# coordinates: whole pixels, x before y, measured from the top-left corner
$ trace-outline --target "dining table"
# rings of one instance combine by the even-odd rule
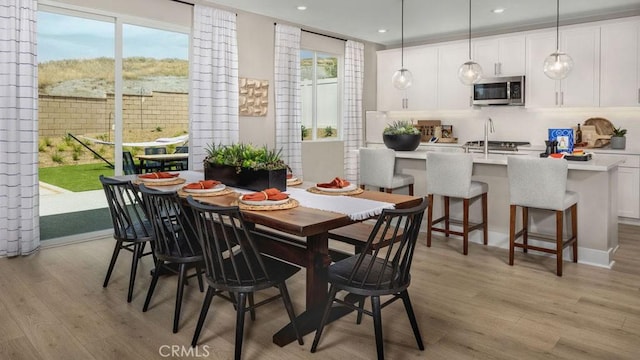
[[[332,261],[329,246],[329,231],[352,224],[361,220],[354,220],[347,214],[304,206],[302,205],[293,208],[280,210],[242,210],[243,217],[250,225],[261,252],[305,268],[306,272],[306,305],[304,311],[297,315],[296,324],[303,335],[315,331],[320,321],[328,295],[328,268]],[[371,191],[364,191],[350,197],[387,203],[396,208],[406,208],[419,205],[423,198],[408,195]],[[204,196],[192,195],[197,201],[219,206],[229,206],[237,203],[240,194],[236,191],[220,196]],[[180,171],[178,176],[186,181],[181,184],[165,186],[144,185],[167,191],[178,191],[187,183],[203,180],[204,173],[196,171]],[[291,323],[273,335],[273,343],[283,346],[296,340]],[[332,311],[329,321],[339,318],[353,310],[343,306],[341,310]],[[138,181],[135,174],[114,177],[123,180]],[[312,187],[316,184],[303,182],[301,185],[287,188],[293,192],[293,188]]]
[[[160,163],[160,168],[163,171],[168,170],[172,163],[181,162],[189,159],[189,153],[173,153],[169,154],[144,154],[136,155],[136,157],[140,162],[140,168],[144,170],[144,161],[156,161]]]

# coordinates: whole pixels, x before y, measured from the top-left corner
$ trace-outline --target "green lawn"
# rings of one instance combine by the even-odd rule
[[[42,168],[39,169],[39,180],[43,182],[57,186],[73,192],[79,192],[91,190],[97,190],[102,188],[99,179],[99,175],[113,176],[115,171],[103,163],[96,164],[76,165]]]

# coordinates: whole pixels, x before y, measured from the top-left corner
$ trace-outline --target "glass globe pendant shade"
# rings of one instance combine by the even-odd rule
[[[458,77],[463,84],[467,85],[471,85],[477,82],[482,76],[482,70],[481,66],[477,63],[471,60],[466,62],[461,65],[458,71]]]
[[[556,51],[548,56],[545,60],[543,69],[545,74],[550,78],[556,80],[560,80],[565,78],[573,68],[574,63],[572,59],[569,55],[565,53],[560,51]]]
[[[407,69],[403,68],[396,71],[392,77],[392,83],[394,87],[400,90],[404,90],[410,87],[412,84],[413,77],[411,72]]]

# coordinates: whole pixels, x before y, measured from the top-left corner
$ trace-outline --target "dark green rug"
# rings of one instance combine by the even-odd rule
[[[91,210],[44,216],[40,217],[40,236],[41,240],[45,240],[102,230],[113,228],[108,208],[102,208]]]

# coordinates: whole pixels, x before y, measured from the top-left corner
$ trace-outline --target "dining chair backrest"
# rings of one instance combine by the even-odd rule
[[[205,264],[206,275],[211,286],[222,291],[249,292],[272,286],[268,271],[251,234],[245,225],[241,212],[237,206],[227,207],[212,206],[198,202],[190,196],[186,199],[194,212],[197,234],[203,249]]]
[[[114,230],[114,238],[126,241],[133,241],[147,239],[153,237],[153,229],[146,215],[142,199],[139,196],[131,181],[118,180],[100,175],[100,181],[103,186],[109,208]]]
[[[395,168],[395,151],[387,148],[362,148],[359,150],[360,172],[360,184],[384,188],[393,188],[393,179]]]
[[[152,155],[164,154],[168,153],[166,147],[147,147],[144,149],[145,155]],[[149,170],[155,170],[164,171],[164,169],[161,169],[161,162],[158,161],[148,160],[144,162],[144,167]]]
[[[123,151],[123,171],[125,175],[129,175],[136,174],[139,172],[132,155],[131,152],[127,151]]]
[[[426,155],[426,178],[427,194],[433,194],[437,195],[461,198],[469,198],[471,187],[471,180],[473,168],[473,159],[471,154],[465,153],[450,153],[430,151]]]
[[[526,156],[517,155],[507,156],[507,164],[509,184],[510,204],[543,209],[560,210],[565,210],[565,197],[567,184],[568,168],[567,161],[562,159],[534,158]]]
[[[173,261],[175,259],[182,259],[201,256],[202,252],[193,224],[176,191],[161,191],[147,187],[142,183],[139,188],[151,222],[155,233],[154,252],[159,260]]]
[[[189,151],[189,147],[187,146],[177,146],[175,149],[175,153],[188,153]]]
[[[410,281],[410,269],[416,244],[425,210],[428,205],[428,200],[424,197],[421,203],[414,207],[406,209],[385,209],[378,218],[364,247],[346,278],[345,288],[356,293],[371,295],[366,293],[361,293],[356,289],[366,289],[366,291],[383,291],[393,289],[394,293],[408,286]],[[389,238],[395,238],[396,242],[391,242],[385,248],[374,245]]]

